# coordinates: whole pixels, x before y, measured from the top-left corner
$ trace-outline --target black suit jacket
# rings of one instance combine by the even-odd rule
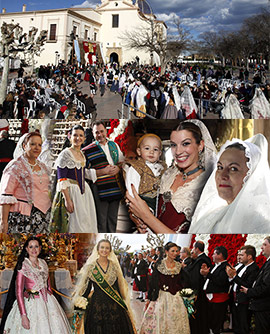
[[[192,264],[192,260],[191,257],[188,257],[184,259],[182,263],[183,263],[188,266],[191,264]]]
[[[255,282],[254,287],[248,289],[247,296],[252,299],[251,300],[250,305],[250,309],[254,311],[270,311],[270,260],[268,260],[262,267],[259,272]]]
[[[205,281],[203,276],[200,273],[201,266],[205,263],[208,267],[212,266],[210,258],[204,253],[197,257],[193,263],[189,265],[185,268],[188,273],[189,273],[190,277],[191,287],[196,290],[199,294],[201,292]]]
[[[235,302],[240,303],[247,303],[249,300],[248,295],[240,291],[242,285],[246,287],[251,288],[258,274],[259,270],[259,269],[258,265],[254,262],[249,266],[248,266],[246,270],[240,278],[237,274],[235,277],[232,281],[232,283],[237,283],[236,298]],[[240,270],[238,273],[242,270],[240,268]]]
[[[227,260],[223,262],[217,267],[213,273],[211,273],[211,269],[206,278],[206,279],[210,279],[206,289],[206,293],[228,293],[230,284],[228,276],[225,269],[228,264]]]
[[[148,265],[147,263],[143,258],[138,265],[138,263],[136,263],[135,267],[137,267],[137,270],[136,275],[147,275],[148,273]]]

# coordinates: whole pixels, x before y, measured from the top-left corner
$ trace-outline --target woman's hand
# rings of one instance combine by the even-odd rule
[[[139,233],[144,234],[147,232],[147,225],[145,225],[143,221],[139,218],[134,215],[134,214],[130,212],[129,215],[130,219],[133,221],[136,226],[137,229]]]
[[[69,213],[73,213],[74,211],[74,205],[71,199],[69,198],[67,199],[65,199],[65,204],[66,208]]]
[[[27,316],[28,315],[23,315],[21,316],[22,322],[23,329],[24,328],[28,330],[30,329],[30,322]]]
[[[139,218],[144,222],[148,221],[147,220],[152,214],[148,206],[145,201],[140,198],[133,184],[131,184],[131,186],[134,198],[127,191],[126,194],[127,203],[129,204],[129,208],[132,213],[138,218]]]

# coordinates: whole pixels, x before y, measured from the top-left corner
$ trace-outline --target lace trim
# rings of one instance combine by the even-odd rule
[[[0,204],[14,204],[18,203],[18,201],[16,197],[12,196],[10,196],[0,195]]]
[[[168,268],[166,264],[166,260],[164,258],[158,266],[157,265],[157,269],[161,274],[168,275],[172,275],[172,274],[176,275],[180,273],[182,266],[182,264],[176,261],[175,262],[175,267],[173,268]]]
[[[20,272],[26,277],[30,279],[35,283],[32,289],[38,291],[44,288],[47,288],[48,272],[48,268],[47,264],[44,260],[40,259],[38,259],[39,265],[40,268],[34,268],[28,258],[24,258],[26,259],[23,262],[22,269],[18,271]]]
[[[110,285],[113,285],[117,279],[117,268],[110,260],[109,263],[108,268],[106,273],[104,273],[100,267],[97,263],[97,262],[90,264],[90,271],[89,276],[91,279],[91,280],[95,281],[94,276],[93,278],[92,272],[95,266],[97,266],[102,274],[102,275],[105,279]]]
[[[70,187],[71,183],[69,179],[65,180],[58,180],[57,183],[57,187],[56,189],[58,192],[66,189]],[[75,182],[77,183],[76,180]]]
[[[83,165],[81,161],[75,160],[75,159],[72,153],[69,148],[67,148],[63,150],[58,157],[55,162],[55,168],[59,167],[60,168],[64,168],[73,169],[75,168],[80,169],[84,167],[86,163],[86,160],[84,156],[82,155],[84,158],[84,160]]]
[[[171,191],[171,187],[174,181],[176,176],[180,173],[177,167],[173,166],[166,171],[163,175],[162,180],[161,178],[160,195],[168,191],[172,193],[172,197],[171,202],[175,209],[178,213],[183,212],[185,215],[188,221],[190,221],[194,212],[196,206],[203,188],[205,184],[207,176],[204,172],[202,173],[194,179],[180,187],[173,193]]]
[[[10,175],[14,177],[22,187],[25,193],[27,201],[30,205],[32,203],[33,195],[33,182],[32,178],[33,172],[28,162],[22,154],[18,159],[14,160],[11,161],[7,166],[4,172],[4,174]],[[43,175],[44,174],[46,173],[49,177],[49,171],[46,166],[46,165],[41,162],[37,160],[38,166],[40,167],[40,171]]]

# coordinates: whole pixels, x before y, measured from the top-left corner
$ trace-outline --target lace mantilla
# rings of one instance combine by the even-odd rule
[[[105,279],[110,285],[113,285],[117,279],[118,275],[117,274],[117,268],[110,260],[109,263],[108,268],[106,273],[104,273],[100,267],[97,262],[93,263],[89,265],[89,276],[91,280],[95,282],[95,280],[92,274],[93,269],[97,266],[102,275]]]
[[[168,268],[166,264],[166,259],[163,259],[159,265],[158,264],[157,269],[161,274],[168,275],[176,275],[180,273],[182,266],[182,264],[176,261],[175,262],[175,267],[173,268]]]
[[[239,143],[245,147],[245,155],[247,159],[246,165],[248,168],[247,174],[245,176],[243,180],[243,184],[245,184],[255,169],[258,163],[261,156],[261,152],[260,148],[256,145],[252,143],[247,141],[243,141],[239,139],[234,138],[230,141],[227,141],[221,149],[218,155],[218,158],[223,154],[227,147],[233,144],[238,143]]]
[[[66,148],[61,152],[55,162],[55,170],[57,167],[62,168],[74,169],[75,168],[80,169],[85,166],[86,162],[86,160],[83,154],[82,155],[82,156],[84,160],[83,165],[81,161],[76,160],[69,148]]]
[[[26,277],[30,279],[35,282],[35,284],[32,289],[38,291],[42,290],[43,288],[47,288],[48,272],[48,267],[46,262],[42,259],[38,259],[39,264],[39,268],[36,268],[32,266],[31,261],[27,258],[26,257],[23,263],[22,268],[22,269],[18,271],[20,272]]]
[[[86,290],[90,279],[95,282],[95,280],[92,274],[93,270],[94,270],[95,266],[97,266],[102,274],[102,275],[110,285],[114,284],[118,277],[118,272],[117,267],[113,262],[109,260],[109,264],[107,272],[105,273],[100,269],[99,265],[95,261],[89,264],[84,268],[83,277],[80,278],[80,282],[79,283],[77,287],[80,289],[76,292],[75,296],[77,295],[82,296]],[[86,277],[86,279],[83,278]],[[81,282],[82,279],[83,282]]]
[[[26,158],[22,155],[18,158],[18,159],[10,161],[10,162],[6,167],[4,171],[5,174],[10,175],[16,178],[16,180],[20,183],[22,187],[25,192],[27,201],[30,204],[32,204],[33,194],[33,180],[32,178],[33,172]],[[38,165],[40,168],[40,172],[39,170],[40,175],[47,174],[49,177],[49,171],[44,163],[43,163],[38,160],[37,161]]]

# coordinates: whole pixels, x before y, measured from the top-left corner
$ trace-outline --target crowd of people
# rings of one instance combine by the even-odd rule
[[[131,107],[136,107],[136,117],[145,117],[146,114],[156,118],[171,119],[203,118],[211,111],[219,115],[220,118],[270,118],[270,86],[264,70],[254,70],[253,79],[247,69],[241,68],[237,74],[230,70],[225,71],[222,67],[215,69],[213,67],[203,68],[198,65],[180,64],[170,64],[165,73],[161,75],[159,67],[153,66],[140,66],[137,64],[127,64],[120,68],[112,65],[103,70],[101,75],[104,79],[104,83],[110,82],[111,86],[111,91],[118,91],[122,96],[123,102]],[[255,97],[257,97],[264,109],[259,111],[253,111],[254,107],[258,102]],[[249,116],[245,116],[245,111]]]
[[[171,241],[162,246],[132,253],[124,252],[116,256],[111,243],[108,239],[102,239],[97,243],[77,276],[72,299],[73,310],[68,310],[75,314],[72,325],[76,333],[99,334],[115,333],[124,334],[162,334],[166,333],[201,334],[219,334],[226,330],[238,334],[268,334],[270,329],[269,325],[270,307],[270,261],[270,235],[262,239],[261,252],[264,260],[257,263],[256,247],[247,243],[237,249],[228,249],[223,245],[214,246],[211,258],[207,255],[208,251],[203,241],[199,240],[192,241],[192,248],[182,247]],[[41,328],[49,333],[71,333],[72,331],[66,316],[53,295],[49,277],[48,267],[43,258],[41,239],[32,236],[27,239],[18,257],[11,281],[0,325],[0,333],[39,333]],[[236,259],[235,263],[228,261],[228,257]],[[131,288],[136,299],[131,300]],[[143,307],[135,307],[137,303],[142,303]],[[77,320],[76,314],[83,315]]]
[[[67,65],[63,62],[56,66],[49,65],[45,66],[40,66],[36,76],[27,75],[12,79],[9,86],[7,95],[3,103],[0,107],[1,118],[12,119],[23,119],[27,118],[42,119],[46,118],[53,119],[66,119],[70,120],[91,118],[95,119],[96,115],[96,105],[94,102],[94,95],[92,91],[88,94],[83,94],[78,85],[81,81],[81,71],[78,66]]]
[[[47,232],[116,233],[120,200],[125,198],[130,218],[139,233],[267,233],[270,226],[269,214],[270,192],[269,184],[270,172],[268,160],[268,141],[261,133],[246,140],[234,139],[225,143],[218,154],[208,129],[201,120],[185,120],[170,132],[170,143],[173,161],[169,167],[160,159],[162,150],[162,140],[155,134],[147,133],[137,141],[136,155],[131,159],[122,153],[117,143],[108,139],[106,125],[101,121],[94,121],[92,128],[93,139],[85,143],[85,132],[83,126],[75,125],[68,134],[68,147],[64,148],[55,161],[56,177],[56,189],[50,186],[51,172],[48,168],[48,160],[41,161],[42,140],[40,132],[31,132],[22,136],[14,153],[14,157],[4,169],[1,181],[1,231],[6,232],[26,232],[31,230],[37,233]],[[52,193],[52,203],[48,193]]]
[[[204,67],[197,64],[193,65],[187,64],[169,64],[164,74],[160,74],[160,67],[147,65],[140,65],[136,62],[125,64],[121,67],[116,63],[111,63],[105,66],[84,68],[68,65],[62,62],[57,66],[48,65],[39,67],[37,78],[18,72],[18,78],[12,80],[8,88],[7,96],[0,109],[0,118],[44,118],[61,119],[96,118],[97,108],[94,97],[99,88],[100,96],[104,95],[106,87],[112,92],[121,94],[123,102],[135,111],[136,116],[142,118],[150,115],[155,118],[170,119],[180,119],[203,118],[210,112],[218,114],[220,118],[270,118],[270,85],[265,71],[256,68],[252,74],[246,69],[240,68],[238,73],[232,70],[226,70],[222,67],[214,68],[214,66]],[[84,95],[78,86],[83,80],[89,83],[90,93]]]

